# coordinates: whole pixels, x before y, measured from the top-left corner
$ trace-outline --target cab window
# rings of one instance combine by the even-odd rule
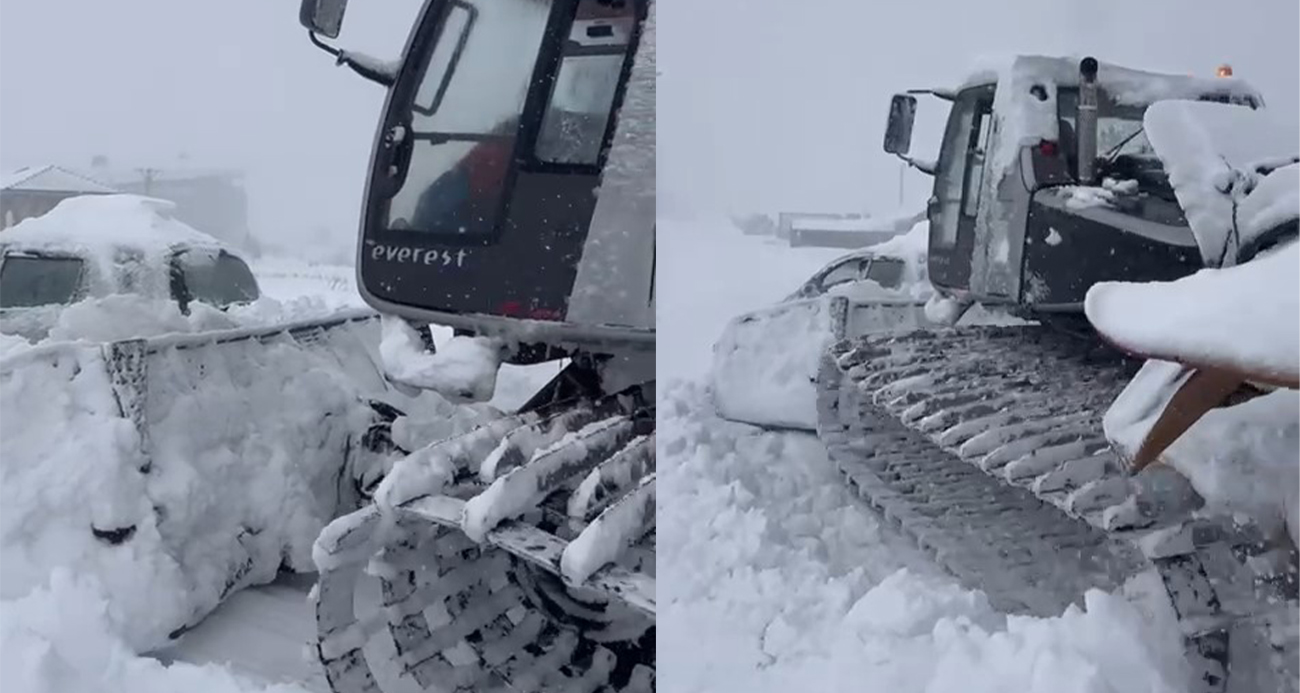
[[[620,77],[625,65],[636,20],[632,3],[628,0],[580,0],[536,140],[535,153],[539,160],[550,163],[596,165],[603,148]]]
[[[408,108],[410,116],[410,158],[404,182],[390,202],[388,228],[424,233],[480,236],[493,233],[498,225],[520,120],[551,9],[549,0],[454,0],[446,5],[445,13]]]

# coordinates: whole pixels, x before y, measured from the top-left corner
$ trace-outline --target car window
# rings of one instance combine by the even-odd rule
[[[895,289],[901,287],[905,265],[901,260],[890,258],[875,258],[868,269],[867,278],[886,288]]]
[[[11,308],[74,303],[80,293],[84,263],[80,258],[66,257],[13,255],[5,257],[0,267],[0,307]]]
[[[174,260],[173,271],[179,273],[181,297],[181,302],[198,301],[220,307],[256,300],[260,294],[256,281],[250,269],[241,259],[225,251],[187,250],[178,254]]]
[[[862,260],[854,259],[843,263],[832,268],[824,275],[821,281],[821,285],[824,290],[838,284],[851,281],[855,281],[860,278],[860,271]]]

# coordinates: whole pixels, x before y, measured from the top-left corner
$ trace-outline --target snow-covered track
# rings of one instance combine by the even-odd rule
[[[437,492],[400,496],[380,490],[374,503],[331,524],[317,541],[316,559],[321,572],[317,592],[318,653],[332,689],[340,693],[367,693],[413,683],[422,691],[652,691],[654,686],[654,498],[653,413],[619,395],[513,415],[418,451],[394,465],[394,485],[408,491],[413,466],[439,470],[432,476],[446,480]],[[379,578],[381,597],[377,610],[356,605],[365,571]],[[389,645],[378,645],[375,636],[385,632]]]
[[[862,496],[966,584],[986,590],[993,602],[1007,611],[1051,615],[1079,599],[1087,588],[1117,589],[1142,572],[1158,573],[1185,634],[1197,693],[1296,690],[1296,558],[1294,550],[1267,546],[1256,528],[1225,517],[1202,516],[1203,502],[1183,476],[1160,464],[1133,478],[1126,474],[1104,439],[1100,418],[1140,363],[1045,327],[1029,327],[978,327],[872,335],[838,342],[824,354],[818,376],[819,431],[833,459]]]

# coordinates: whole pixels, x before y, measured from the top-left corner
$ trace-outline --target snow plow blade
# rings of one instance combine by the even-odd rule
[[[1116,352],[1102,352],[1045,326],[979,327],[869,335],[839,341],[824,353],[818,378],[818,433],[852,488],[963,583],[985,590],[994,606],[1007,612],[1055,616],[1091,588],[1145,592],[1154,609],[1174,612],[1182,629],[1194,678],[1187,690],[1197,693],[1297,690],[1297,635],[1296,554],[1294,545],[1236,518],[1213,512],[1182,475],[1161,464],[1131,477],[1103,434],[1102,417],[1141,363]],[[1143,590],[1143,580],[1160,588]]]
[[[743,314],[730,321],[715,346],[711,374],[712,392],[719,415],[730,420],[773,428],[816,429],[816,375],[821,354],[837,340],[877,331],[914,328],[928,325],[922,301],[885,301],[857,302],[842,296],[823,296],[816,298],[789,302]]]
[[[316,542],[315,557],[320,573],[316,602],[319,642],[316,651],[335,693],[419,690],[437,691],[654,690],[654,560],[655,487],[653,409],[646,410],[639,395],[613,395],[511,415],[419,450],[398,462],[375,494],[375,503],[332,523]],[[366,572],[378,578],[379,594],[364,598],[376,581],[362,579]]]

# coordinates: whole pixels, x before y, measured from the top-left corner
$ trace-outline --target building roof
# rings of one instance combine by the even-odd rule
[[[51,192],[65,192],[89,194],[109,194],[120,192],[105,184],[73,171],[52,164],[36,167],[25,167],[0,178],[0,190]]]

